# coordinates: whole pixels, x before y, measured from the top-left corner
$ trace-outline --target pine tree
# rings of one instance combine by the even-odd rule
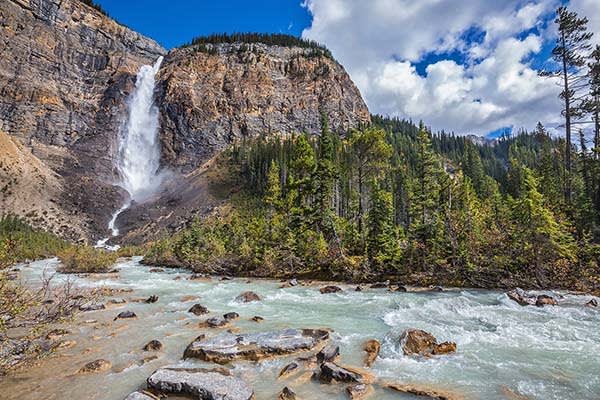
[[[362,130],[356,130],[352,131],[349,141],[352,157],[352,164],[357,176],[358,194],[358,224],[359,234],[363,237],[363,220],[366,209],[365,203],[366,187],[368,180],[387,166],[392,153],[392,148],[386,141],[385,131],[378,129],[369,128]]]
[[[337,173],[335,163],[335,155],[334,138],[328,128],[327,116],[322,114],[322,130],[319,139],[319,155],[314,179],[315,183],[315,218],[318,229],[324,233],[326,239],[332,238],[333,234],[333,220],[334,216],[333,207],[333,194],[334,184]]]
[[[567,175],[566,179],[565,198],[569,204],[572,198],[571,178],[572,168],[571,156],[572,146],[572,140],[571,135],[573,119],[578,117],[581,112],[581,104],[577,104],[578,94],[585,85],[585,76],[581,75],[581,70],[586,64],[586,54],[590,49],[589,41],[594,34],[587,31],[588,18],[579,18],[577,14],[562,6],[558,8],[555,22],[558,26],[559,34],[556,47],[552,51],[553,59],[561,66],[554,71],[544,71],[540,74],[549,77],[562,77],[562,91],[560,96],[564,101],[563,114],[565,118],[566,140],[565,167]]]
[[[371,185],[370,203],[371,204],[367,220],[367,253],[370,261],[380,270],[387,266],[389,267],[399,260],[400,251],[397,234],[393,222],[394,211],[393,209],[392,194],[384,189],[381,185],[380,181],[375,179]]]

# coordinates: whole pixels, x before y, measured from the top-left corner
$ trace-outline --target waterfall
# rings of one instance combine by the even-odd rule
[[[160,152],[158,136],[158,122],[159,114],[158,109],[154,104],[155,77],[164,57],[160,56],[153,66],[143,65],[137,75],[136,86],[128,99],[129,113],[127,123],[119,138],[119,148],[117,165],[121,180],[119,184],[128,192],[132,200],[141,201],[148,197],[160,185],[160,179],[156,176],[159,166]]]
[[[118,152],[116,166],[119,173],[119,180],[117,184],[126,190],[130,198],[113,214],[108,226],[113,237],[120,233],[116,225],[117,217],[131,205],[131,201],[142,201],[148,198],[157,189],[161,182],[161,178],[157,173],[159,168],[160,150],[158,137],[159,117],[159,112],[154,102],[155,78],[163,59],[161,55],[153,65],[145,65],[141,67],[137,75],[135,88],[127,99],[128,111],[128,117],[120,132],[118,140]],[[111,248],[105,244],[109,238],[98,241],[97,246]]]

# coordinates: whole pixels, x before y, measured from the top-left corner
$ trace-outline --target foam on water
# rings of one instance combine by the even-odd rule
[[[503,387],[535,399],[588,399],[600,394],[600,363],[596,360],[600,350],[600,311],[583,307],[591,297],[565,294],[558,307],[522,307],[511,301],[502,292],[469,290],[434,293],[392,293],[382,290],[353,291],[353,287],[341,285],[345,290],[341,293],[321,295],[316,287],[279,288],[280,283],[266,280],[197,281],[189,279],[190,273],[180,270],[152,273],[136,259],[119,262],[120,278],[108,277],[99,281],[78,277],[74,283],[87,287],[109,286],[134,289],[136,293],[120,294],[115,297],[145,297],[155,294],[160,297],[156,304],[131,303],[104,311],[85,313],[81,319],[99,318],[100,326],[83,326],[75,337],[82,347],[91,347],[96,350],[93,356],[74,353],[66,367],[62,364],[43,366],[55,370],[62,368],[67,372],[92,358],[107,358],[115,364],[125,365],[140,354],[138,349],[151,339],[160,339],[165,346],[164,355],[147,365],[129,367],[123,372],[110,374],[111,388],[90,393],[84,389],[103,385],[104,375],[84,377],[86,385],[65,385],[65,377],[50,375],[34,370],[8,382],[8,393],[23,393],[22,388],[34,381],[57,398],[121,399],[143,382],[154,369],[167,364],[194,367],[207,365],[195,360],[181,360],[182,353],[192,339],[205,331],[198,329],[198,322],[208,317],[235,310],[241,316],[231,324],[245,332],[266,331],[288,327],[329,327],[333,329],[332,340],[340,346],[343,364],[361,366],[363,361],[362,342],[374,337],[382,342],[382,351],[371,371],[382,380],[436,386],[462,393],[469,399],[505,399]],[[418,360],[404,355],[398,345],[399,333],[408,328],[420,328],[431,332],[441,341],[451,340],[458,343],[458,354]],[[289,382],[275,380],[277,372],[291,360],[284,358],[257,363],[236,363],[232,372],[247,379],[254,388],[257,400],[275,398],[278,391]],[[310,382],[294,388],[301,397],[318,400],[346,398],[341,387]],[[21,267],[26,282],[36,282],[45,266],[51,274],[58,261],[50,260]],[[250,289],[263,297],[263,301],[241,304],[234,300],[240,293]],[[140,318],[132,321],[111,322],[115,314],[126,309],[134,311]],[[196,301],[212,311],[208,316],[195,316],[186,311]],[[406,398],[378,389],[373,398],[386,400]],[[200,296],[199,300],[187,302],[180,301],[184,295]],[[122,332],[111,332],[117,324],[127,324],[128,328]],[[266,320],[259,324],[249,320],[257,314]],[[102,338],[88,343],[87,338],[95,335]],[[57,281],[67,279],[64,275],[57,274]],[[8,398],[31,399],[35,397],[12,397]]]

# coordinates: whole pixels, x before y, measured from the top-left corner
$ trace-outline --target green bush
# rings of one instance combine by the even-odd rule
[[[61,261],[61,266],[59,266],[58,271],[64,273],[96,273],[107,272],[112,268],[118,257],[117,252],[110,252],[88,246],[71,246],[58,253],[58,256]]]

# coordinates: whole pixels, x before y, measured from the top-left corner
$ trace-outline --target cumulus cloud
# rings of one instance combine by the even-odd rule
[[[554,33],[547,23],[560,0],[474,0],[467,2],[460,0],[306,0],[304,4],[313,15],[312,25],[304,31],[303,36],[326,44],[347,69],[364,96],[372,112],[423,120],[435,129],[444,129],[462,133],[484,134],[505,126],[532,128],[538,120],[550,125],[560,123],[560,103],[557,97],[559,89],[554,82],[539,77],[531,64]],[[582,14],[590,16],[590,26],[593,30],[600,21],[600,2],[596,0],[573,0]],[[416,67],[424,63],[428,63],[423,73]]]

